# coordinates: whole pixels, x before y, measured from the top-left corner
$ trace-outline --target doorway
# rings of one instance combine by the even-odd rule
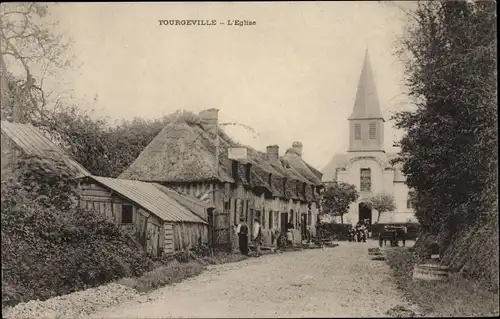
[[[363,221],[368,220],[368,224],[371,225],[372,223],[372,210],[370,204],[366,203],[359,203],[358,207],[359,217],[358,221]]]
[[[286,234],[288,221],[288,213],[284,212],[285,213],[281,213],[281,232],[282,234]]]
[[[307,226],[308,228],[307,217],[308,217],[307,214],[302,214],[301,217],[301,228],[302,238],[303,240],[307,238]]]
[[[208,228],[208,243],[210,248],[214,248],[215,246],[215,227],[214,212],[214,208],[210,208],[207,210]]]

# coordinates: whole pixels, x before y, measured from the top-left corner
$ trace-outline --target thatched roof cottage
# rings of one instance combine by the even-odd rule
[[[302,159],[302,143],[296,142],[280,157],[278,145],[267,146],[267,153],[260,152],[250,147],[238,144],[220,129],[217,108],[201,111],[198,115],[187,112],[178,112],[170,116],[170,121],[130,166],[121,174],[120,178],[154,182],[173,187],[184,193],[205,198],[212,202],[214,209],[208,215],[211,243],[215,245],[226,245],[232,242],[233,235],[232,228],[239,220],[240,216],[244,216],[250,224],[254,217],[259,217],[266,231],[269,244],[271,230],[286,229],[287,223],[291,222],[295,228],[295,241],[300,242],[308,226],[313,229],[316,222],[322,174]],[[247,157],[240,160],[228,159],[229,148],[247,148]]]

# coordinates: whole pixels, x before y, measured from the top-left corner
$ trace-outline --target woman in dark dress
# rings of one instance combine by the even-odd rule
[[[239,242],[239,248],[242,255],[248,256],[249,251],[248,246],[248,234],[249,230],[248,226],[245,222],[245,218],[240,218],[240,223],[238,226],[237,231]]]

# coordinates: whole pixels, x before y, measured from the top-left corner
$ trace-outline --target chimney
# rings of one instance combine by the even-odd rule
[[[271,145],[266,147],[267,154],[269,158],[269,159],[274,160],[279,160],[279,146],[277,145]]]
[[[213,108],[201,111],[198,115],[201,119],[203,128],[209,132],[215,135],[217,135],[218,131],[218,114],[219,110],[214,108]]]
[[[303,144],[299,141],[294,141],[292,145],[292,148],[297,155],[301,157],[302,157],[302,152]]]

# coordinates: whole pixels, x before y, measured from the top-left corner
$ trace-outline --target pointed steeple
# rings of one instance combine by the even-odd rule
[[[368,49],[366,48],[363,66],[359,81],[353,111],[348,120],[371,119],[380,119],[384,120],[381,112],[377,92],[369,58]]]

